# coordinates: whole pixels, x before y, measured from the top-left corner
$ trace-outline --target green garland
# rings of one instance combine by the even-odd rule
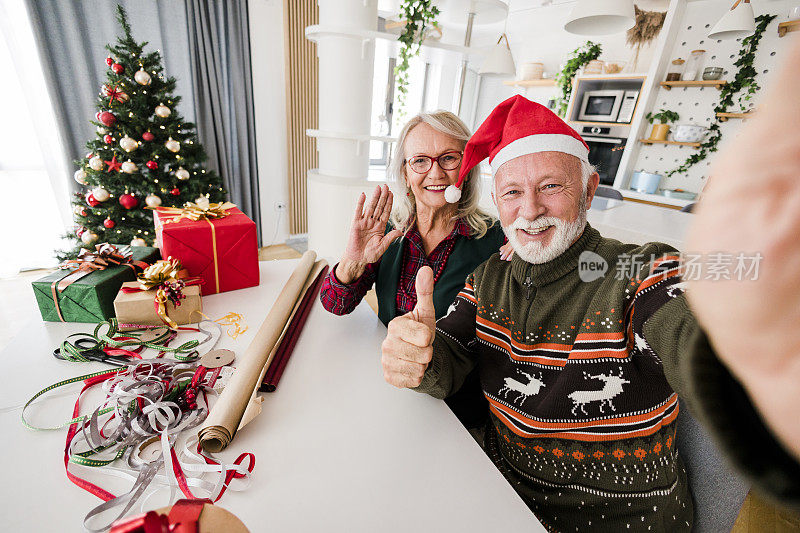
[[[755,18],[757,25],[754,34],[743,39],[738,59],[734,64],[738,69],[732,82],[725,84],[721,89],[719,102],[714,109],[713,122],[709,128],[709,137],[701,145],[697,152],[688,157],[682,165],[666,173],[667,178],[679,172],[685,172],[694,165],[703,160],[711,153],[716,152],[722,136],[718,113],[725,113],[734,103],[734,96],[741,91],[746,91],[738,97],[738,103],[741,109],[750,101],[760,88],[755,79],[757,72],[753,65],[757,49],[763,33],[776,15],[763,14]]]
[[[588,40],[585,44],[577,48],[571,53],[569,58],[561,71],[555,78],[556,84],[561,90],[562,95],[555,100],[555,110],[561,117],[565,117],[567,110],[569,101],[573,88],[573,79],[580,68],[593,60],[597,59],[602,52],[601,45]]]
[[[418,54],[428,25],[435,25],[436,18],[440,12],[438,8],[433,5],[433,0],[403,0],[400,9],[402,18],[407,22],[398,40],[401,44],[398,54],[398,62],[394,69],[398,93],[398,100],[400,107],[398,115],[402,115],[408,90],[408,77],[409,61]]]

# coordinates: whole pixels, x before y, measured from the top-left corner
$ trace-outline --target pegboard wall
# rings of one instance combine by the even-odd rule
[[[730,8],[731,0],[700,0],[687,3],[684,15],[680,21],[676,20],[671,30],[677,32],[674,48],[664,51],[670,62],[677,58],[687,59],[692,50],[703,48],[706,52],[701,68],[712,66],[724,67],[723,80],[731,80],[737,68],[734,64],[741,46],[741,40],[717,40],[707,38],[708,33],[724,11]],[[744,91],[735,96],[731,112],[741,112],[758,106],[758,102],[771,78],[772,72],[782,59],[782,54],[797,34],[789,34],[782,38],[778,37],[777,26],[788,19],[789,10],[800,3],[796,0],[753,0],[752,4],[756,16],[767,13],[777,15],[764,32],[757,51],[754,66],[758,73],[756,80],[763,89],[740,110],[737,99]],[[652,89],[657,92],[653,105],[642,113],[667,109],[677,112],[681,118],[674,124],[693,124],[709,127],[714,119],[714,108],[719,102],[720,90],[710,87],[691,87],[666,89],[657,85]],[[640,147],[632,170],[665,174],[683,163],[696,149],[685,146],[654,144]],[[694,192],[702,191],[709,173],[711,163],[718,152],[711,154],[704,160],[690,168],[687,172],[662,179],[660,189],[679,188]],[[734,137],[742,125],[742,119],[731,119],[721,124],[722,137],[720,147]],[[651,127],[648,123],[645,136],[649,136]]]

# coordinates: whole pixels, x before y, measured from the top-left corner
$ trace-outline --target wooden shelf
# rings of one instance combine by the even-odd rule
[[[794,31],[800,31],[800,19],[794,20],[783,22],[778,25],[778,36],[783,37],[786,33]]]
[[[504,85],[512,86],[527,87],[534,87],[555,86],[556,84],[554,79],[537,79],[533,80],[509,80],[503,81]]]
[[[665,141],[646,139],[639,139],[639,142],[646,144],[661,144],[672,145],[687,146],[697,148],[701,146],[701,142],[685,142],[669,141]]]
[[[720,122],[724,122],[730,119],[742,119],[751,118],[754,113],[752,112],[746,112],[744,113],[716,113],[716,117],[719,118]]]
[[[668,81],[660,82],[660,86],[664,87],[667,90],[671,90],[672,87],[715,87],[721,90],[723,86],[727,84],[727,80],[701,80],[699,81]]]

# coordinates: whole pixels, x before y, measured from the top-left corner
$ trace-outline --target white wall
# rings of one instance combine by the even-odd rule
[[[542,7],[530,0],[511,0],[506,31],[513,57],[518,68],[521,63],[534,61],[543,63],[547,77],[554,77],[570,52],[589,40],[599,43],[603,49],[600,59],[631,62],[634,52],[625,42],[625,32],[610,36],[588,37],[569,34],[563,28],[574,3],[554,0],[553,4]],[[523,89],[502,85],[502,78],[484,77],[481,82],[480,92],[473,129],[477,127],[498,103],[515,94],[522,94],[531,99],[544,104],[559,92],[557,88],[539,88]],[[503,31],[504,23],[481,27],[473,41],[475,47],[492,45]],[[636,69],[638,73],[647,72],[653,53],[656,40],[642,49]],[[666,11],[670,0],[637,0],[636,4],[645,10]]]
[[[284,59],[283,2],[279,0],[249,0],[249,21],[253,82],[257,156],[259,176],[261,214],[262,246],[284,242],[288,237],[288,210],[277,211],[276,203],[288,204],[288,170],[286,124],[286,104]]]

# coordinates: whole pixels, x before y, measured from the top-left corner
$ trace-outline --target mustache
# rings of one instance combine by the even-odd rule
[[[540,217],[533,220],[529,220],[523,217],[518,217],[513,223],[508,226],[508,229],[514,230],[521,229],[521,230],[536,231],[543,229],[549,226],[561,227],[564,223],[564,221],[555,217]]]

